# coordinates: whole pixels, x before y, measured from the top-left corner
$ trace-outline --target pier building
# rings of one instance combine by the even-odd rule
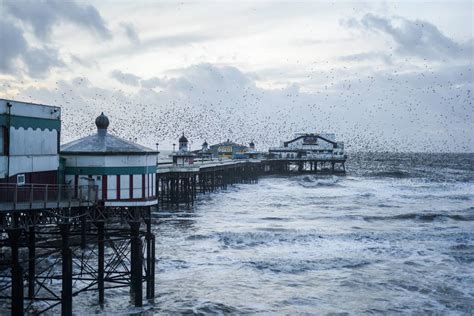
[[[335,134],[329,133],[305,133],[303,134],[296,134],[294,138],[288,141],[283,142],[280,147],[273,147],[269,149],[269,160],[271,160],[270,167],[280,171],[319,172],[317,171],[330,172],[345,172],[345,162],[347,157],[344,153],[344,142],[336,142]]]
[[[59,152],[60,126],[60,109],[56,107],[5,100],[0,101],[0,118],[2,151],[0,157],[1,174],[0,181],[0,249],[2,256],[0,263],[0,298],[12,308],[3,312],[19,315],[26,313],[40,314],[52,311],[60,305],[61,315],[72,315],[74,297],[85,291],[97,291],[99,304],[105,303],[105,291],[110,288],[129,287],[132,301],[136,306],[143,306],[143,283],[146,282],[146,299],[154,298],[155,238],[151,228],[151,206],[156,205],[156,152],[145,147],[129,142],[107,133],[108,118],[103,114],[96,119],[98,133],[62,146],[63,152]],[[53,260],[54,264],[44,264]]]
[[[173,152],[171,156],[172,156],[172,160],[174,165],[180,166],[184,166],[191,165],[194,163],[194,159],[196,155],[193,152],[189,151],[189,144],[188,140],[183,133],[181,137],[179,139],[179,149],[177,152]]]
[[[211,160],[212,158],[212,153],[209,147],[207,140],[205,140],[202,145],[201,148],[201,149],[193,151],[193,152],[199,160],[203,161],[206,160]]]
[[[58,185],[59,153],[59,144],[61,125],[61,111],[59,107],[0,99],[0,184],[3,184],[6,190],[6,184],[20,185],[39,184],[37,183]],[[2,189],[3,194],[7,192]]]
[[[156,178],[157,151],[142,146],[108,133],[109,119],[103,113],[95,119],[97,133],[71,142],[61,146],[61,156],[65,161],[65,177],[66,183],[71,185],[77,195],[77,188],[83,185],[97,185],[97,199],[105,206],[148,206],[157,204],[155,184]]]
[[[227,159],[231,159],[246,158],[245,154],[247,150],[246,146],[229,140],[228,138],[226,141],[210,146],[210,149],[214,158]]]

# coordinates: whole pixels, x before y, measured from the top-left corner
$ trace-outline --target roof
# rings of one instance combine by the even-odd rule
[[[61,145],[61,154],[77,154],[92,155],[99,154],[104,155],[137,154],[157,154],[157,152],[153,150],[135,143],[126,140],[108,133],[104,135],[97,133],[92,135]]]
[[[289,141],[285,142],[284,143],[284,147],[285,147],[289,146],[287,145],[298,140],[302,138],[311,137],[319,138],[325,141],[330,143],[335,147],[337,147],[337,143],[326,138],[318,134],[303,134]]]
[[[234,146],[245,147],[245,145],[239,144],[235,142],[228,140],[227,141],[212,145],[211,146],[211,147],[220,146]]]
[[[179,137],[179,142],[182,143],[187,143],[188,141],[184,134],[184,132],[180,138]]]
[[[108,118],[102,113],[95,121],[98,131],[97,133],[71,142],[63,145],[60,147],[61,154],[86,155],[133,155],[154,154],[158,154],[158,152],[148,148],[107,133],[107,128],[109,124]]]

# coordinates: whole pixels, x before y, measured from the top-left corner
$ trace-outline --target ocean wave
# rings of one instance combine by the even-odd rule
[[[290,233],[289,231],[283,231],[285,232],[279,230],[275,231],[244,232],[220,232],[215,234],[215,236],[222,245],[226,247],[239,248],[254,247],[264,245],[269,245],[281,243],[305,243],[317,241],[318,239],[323,238],[321,235],[315,233],[299,234]]]
[[[414,174],[406,171],[398,170],[394,170],[390,171],[382,171],[369,173],[369,176],[374,177],[378,177],[397,178],[409,178],[414,176]]]
[[[305,260],[285,259],[262,261],[264,260],[256,261],[249,261],[245,262],[243,264],[259,270],[264,270],[276,273],[280,273],[297,274],[312,271],[336,269],[354,269],[366,266],[373,263],[367,260],[348,258],[333,258],[329,259]]]
[[[431,222],[429,221],[448,219],[458,221],[474,221],[474,215],[449,214],[433,213],[405,213],[407,214],[402,214],[390,216],[362,216],[363,220],[368,221],[372,221],[395,220],[411,220],[424,221]]]
[[[210,236],[198,234],[194,234],[196,235],[191,235],[187,237],[186,236],[186,240],[200,240],[209,239],[210,237]]]
[[[222,303],[218,302],[206,301],[201,302],[196,302],[194,306],[188,306],[190,307],[180,309],[172,312],[172,314],[179,313],[177,314],[194,315],[221,315],[234,314],[251,313],[257,311],[252,311],[248,309],[242,309]]]
[[[304,176],[295,178],[298,184],[303,187],[307,188],[320,187],[339,187],[341,186],[339,178],[335,176],[329,177],[322,177],[306,175]]]

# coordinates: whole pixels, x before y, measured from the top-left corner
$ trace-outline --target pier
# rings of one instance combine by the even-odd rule
[[[206,141],[200,151],[188,151],[188,139],[183,134],[179,139],[179,149],[163,159],[159,159],[159,152],[120,138],[108,132],[109,118],[102,113],[95,121],[98,132],[60,146],[60,108],[0,99],[0,122],[2,129],[0,164],[0,303],[10,314],[19,315],[26,313],[39,314],[60,310],[62,315],[72,315],[74,297],[85,292],[94,292],[99,305],[105,304],[107,290],[117,288],[129,288],[131,304],[141,307],[145,299],[153,299],[155,295],[155,237],[152,231],[152,211],[161,208],[191,207],[199,194],[208,194],[241,183],[256,184],[261,176],[310,173],[319,174],[345,174],[345,158],[342,142],[336,142],[333,134],[303,134],[267,152],[258,152],[253,141],[247,146],[229,140],[209,147]]]

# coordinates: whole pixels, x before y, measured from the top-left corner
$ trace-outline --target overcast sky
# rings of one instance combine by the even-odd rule
[[[474,10],[472,1],[321,2],[243,1],[200,2],[116,1],[46,1],[0,0],[0,97],[61,106],[63,113],[62,142],[93,133],[95,117],[103,111],[110,117],[112,133],[152,147],[157,142],[169,148],[184,130],[195,149],[205,140],[212,143],[228,139],[246,143],[253,139],[261,150],[291,138],[295,132],[333,132],[352,150],[435,151],[474,151],[473,96]]]

